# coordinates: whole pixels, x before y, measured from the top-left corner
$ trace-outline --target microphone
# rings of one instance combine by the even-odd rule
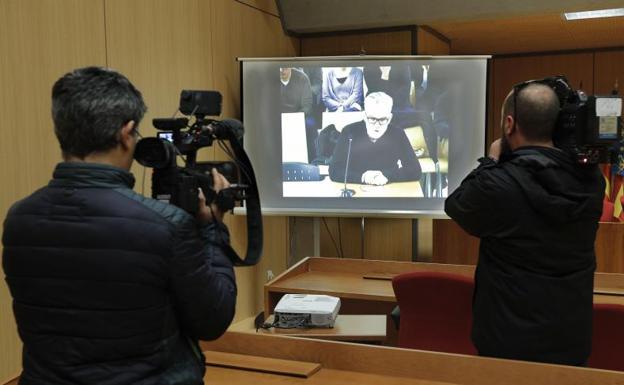
[[[244,133],[244,129],[243,124],[239,121],[235,119],[225,119],[221,121],[212,121],[209,125],[201,127],[203,132],[208,132],[216,138],[219,139],[231,139],[233,138],[239,142],[242,140]]]
[[[347,178],[349,165],[351,148],[352,140],[351,136],[349,139],[349,143],[347,157],[345,170],[344,183],[344,187],[341,191],[341,197],[346,198],[354,197],[352,196],[355,194],[355,190],[347,188]]]
[[[244,133],[244,128],[243,123],[235,119],[225,119],[220,122],[220,124],[231,131],[239,142],[242,140]]]

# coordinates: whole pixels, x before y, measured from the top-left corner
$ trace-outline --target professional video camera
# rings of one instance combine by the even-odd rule
[[[239,121],[232,119],[218,120],[206,117],[221,115],[222,95],[216,91],[205,91],[183,90],[181,93],[179,111],[185,117],[153,119],[153,126],[159,130],[158,137],[144,138],[137,143],[134,158],[144,166],[153,168],[152,185],[152,197],[180,207],[193,215],[197,213],[199,206],[199,187],[206,197],[206,204],[214,203],[224,212],[233,209],[236,201],[244,201],[247,215],[248,244],[246,257],[243,261],[229,245],[223,244],[226,252],[236,265],[254,265],[259,261],[262,250],[262,220],[257,186],[253,169],[248,157],[242,146],[243,125]],[[201,148],[211,146],[216,141],[232,161],[197,162],[197,151]],[[213,189],[213,180],[211,172],[214,167],[230,182],[231,186],[216,193]],[[185,162],[183,167],[178,166],[178,156]],[[228,140],[228,147],[224,141]]]
[[[514,98],[519,93],[521,89],[533,83],[538,83],[546,85],[553,89],[557,95],[560,103],[560,111],[553,134],[553,143],[559,148],[572,153],[580,164],[612,163],[617,151],[618,144],[622,139],[622,98],[616,95],[594,96],[588,96],[581,90],[573,90],[565,76],[556,76],[520,83],[514,86]]]

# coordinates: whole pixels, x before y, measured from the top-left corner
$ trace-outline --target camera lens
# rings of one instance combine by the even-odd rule
[[[175,151],[173,143],[163,139],[150,137],[151,138],[143,138],[137,143],[134,154],[134,158],[143,166],[159,169],[164,168],[171,164],[174,158],[173,155]]]

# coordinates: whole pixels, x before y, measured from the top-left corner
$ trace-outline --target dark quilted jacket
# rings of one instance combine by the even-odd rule
[[[56,168],[53,179],[47,186],[11,207],[4,224],[3,243],[3,267],[13,299],[13,307],[20,337],[24,343],[22,384],[201,384],[205,368],[196,340],[216,339],[225,331],[235,313],[236,287],[232,264],[217,245],[230,240],[225,226],[214,224],[199,228],[191,216],[176,207],[141,196],[131,190],[135,180],[130,173],[110,166],[80,163],[61,163]]]
[[[480,251],[475,277],[472,336],[474,344],[481,355],[560,364],[578,365],[586,362],[591,351],[593,284],[595,261],[594,245],[605,189],[603,177],[596,166],[579,166],[574,157],[558,149],[543,147],[521,147],[495,164],[490,158],[483,159],[481,163],[446,200],[445,208],[448,215],[470,234],[480,237]]]

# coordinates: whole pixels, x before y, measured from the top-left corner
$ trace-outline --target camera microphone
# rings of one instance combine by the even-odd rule
[[[352,142],[353,139],[350,137],[348,138],[349,142],[347,156],[345,171],[344,182],[344,187],[341,191],[341,197],[346,198],[354,197],[352,196],[355,194],[355,190],[347,188],[347,178],[350,159],[350,155]]]
[[[218,139],[228,139],[235,138],[239,143],[242,139],[244,134],[244,129],[243,124],[239,121],[235,119],[225,119],[221,121],[213,121],[209,124],[205,126],[202,126],[202,132],[206,132]]]

